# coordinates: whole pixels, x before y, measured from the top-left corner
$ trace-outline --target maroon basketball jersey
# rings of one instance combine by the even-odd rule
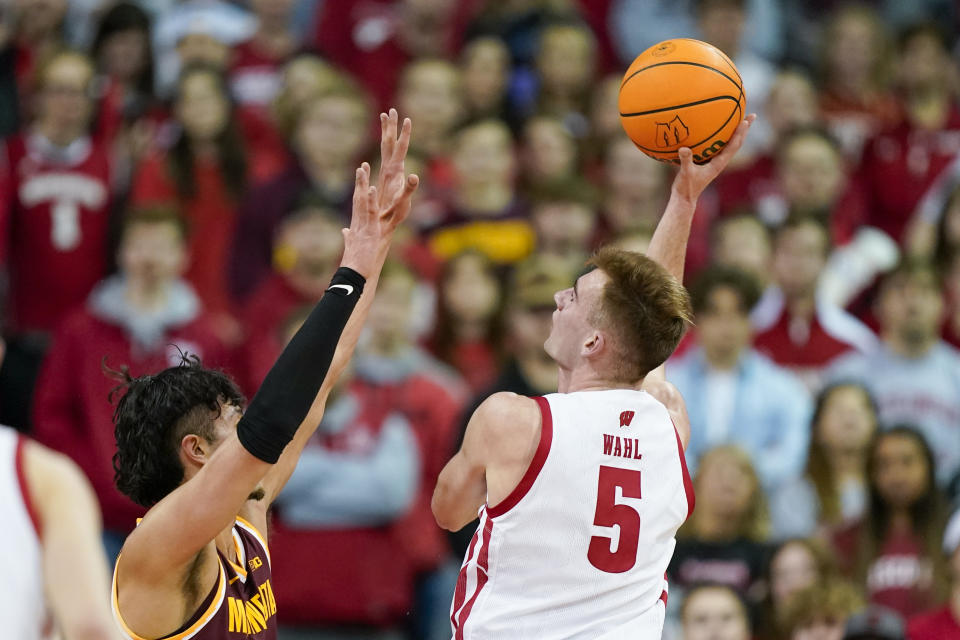
[[[239,562],[235,563],[218,551],[220,570],[217,583],[192,617],[179,629],[161,640],[277,640],[276,604],[271,583],[270,556],[264,539],[250,523],[238,516],[233,529],[233,537]],[[145,640],[127,627],[117,608],[116,573],[113,588],[113,609],[124,635],[131,640]]]

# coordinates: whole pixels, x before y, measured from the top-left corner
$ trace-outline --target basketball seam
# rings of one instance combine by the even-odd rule
[[[739,103],[739,98],[731,95],[723,95],[684,104],[650,110],[641,112],[629,113],[620,112],[620,117],[631,117],[648,115],[656,113],[695,106],[719,100],[729,99]]]
[[[705,64],[685,61],[670,61],[652,64],[635,71],[624,79],[620,86],[621,91],[629,80],[643,71],[656,67],[671,65],[687,65],[699,67],[712,71],[724,77],[728,80],[742,92],[742,83],[739,83],[725,73],[715,68]]]
[[[733,72],[737,77],[741,86],[743,85],[743,81],[741,76],[730,58],[722,50],[716,49],[721,54],[721,58],[728,67],[730,67]],[[678,40],[683,40],[691,42],[699,43],[702,42],[695,39],[689,38],[678,38]]]

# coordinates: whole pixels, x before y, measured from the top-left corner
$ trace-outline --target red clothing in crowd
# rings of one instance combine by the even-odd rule
[[[298,308],[318,302],[293,289],[283,276],[274,273],[263,282],[245,304],[241,319],[248,336],[241,348],[240,356],[244,390],[250,397],[256,391],[282,351],[284,344],[283,325]]]
[[[711,190],[715,190],[719,216],[743,212],[754,212],[768,226],[778,226],[789,214],[790,205],[785,198],[777,176],[777,166],[773,155],[762,154],[747,166],[727,171],[719,176]],[[863,194],[851,183],[845,188],[829,213],[827,223],[834,243],[842,245],[850,241],[863,220],[865,204]]]
[[[473,395],[488,390],[498,376],[500,368],[497,354],[491,343],[486,340],[474,340],[455,344],[445,359],[464,379]]]
[[[866,200],[864,223],[881,229],[899,243],[903,243],[905,231],[919,201],[937,177],[955,158],[960,151],[960,109],[953,105],[943,128],[933,131],[916,128],[907,120],[877,136],[866,145],[857,177],[857,182]]]
[[[228,74],[232,94],[240,105],[249,105],[267,109],[282,85],[282,68],[290,56],[286,55],[277,55],[272,52],[264,50],[255,39],[251,38],[234,46],[231,57],[231,62]]]
[[[0,159],[0,262],[5,263],[9,273],[9,327],[13,332],[52,331],[67,311],[83,302],[95,283],[105,275],[108,262],[108,233],[111,209],[111,166],[106,148],[86,137],[77,140],[65,149],[55,148],[39,135],[21,134],[8,139]]]
[[[384,427],[386,419],[399,414],[407,420],[416,439],[420,458],[420,482],[413,504],[404,515],[391,522],[374,527],[296,529],[284,524],[282,508],[275,519],[272,541],[276,597],[281,604],[288,624],[346,624],[390,625],[402,621],[412,604],[417,575],[435,569],[449,555],[447,541],[434,521],[430,506],[431,494],[440,471],[449,456],[464,394],[421,368],[393,382],[377,382],[355,378],[346,391],[358,412],[341,431],[322,436],[322,445],[331,451],[364,456]],[[310,561],[310,571],[304,571],[304,560]]]
[[[944,640],[960,638],[960,621],[954,615],[949,606],[945,606],[929,613],[917,616],[908,621],[906,640]]]
[[[767,291],[750,316],[755,329],[754,347],[780,365],[789,368],[805,379],[816,375],[834,359],[851,350],[866,352],[876,346],[876,338],[869,328],[843,309],[822,301],[816,303],[814,315],[809,319],[792,317],[779,290],[774,289]]]
[[[841,144],[852,160],[858,160],[864,143],[875,135],[896,125],[902,117],[902,111],[899,103],[894,95],[887,93],[881,93],[864,100],[841,94],[825,89],[820,95],[820,112],[830,131]]]
[[[161,204],[179,203],[189,226],[189,250],[190,262],[185,278],[191,283],[207,309],[215,313],[230,313],[232,306],[227,283],[227,263],[234,231],[236,215],[236,202],[228,191],[218,164],[214,161],[198,158],[194,168],[195,196],[185,200],[178,196],[176,186],[169,173],[167,154],[155,154],[144,159],[134,180],[130,200],[133,207]]]
[[[319,13],[314,43],[333,62],[359,78],[383,110],[393,105],[395,90],[403,68],[412,58],[401,42],[400,27],[402,4],[392,0],[358,0],[349,3],[327,2]],[[446,39],[440,46],[440,54],[451,56],[460,49],[466,25],[473,15],[478,4],[477,0],[464,0],[455,3]]]
[[[924,555],[923,541],[908,532],[888,533],[876,556],[868,566],[866,578],[866,593],[870,603],[891,609],[906,618],[928,610],[937,603],[933,580],[933,562]],[[838,531],[833,538],[834,549],[842,570],[849,575],[853,573],[860,543],[862,522],[857,522]]]
[[[114,406],[108,399],[111,390],[121,383],[105,375],[101,367],[105,357],[107,366],[116,369],[127,364],[131,375],[138,376],[156,372],[180,363],[179,349],[200,356],[206,366],[219,367],[227,363],[224,348],[215,336],[208,320],[202,315],[184,325],[171,330],[163,337],[163,346],[150,354],[134,348],[125,330],[96,316],[85,308],[69,314],[57,332],[42,368],[35,391],[33,420],[35,437],[43,443],[68,455],[81,467],[92,484],[100,503],[105,529],[129,533],[144,510],[114,488],[112,458],[116,448],[112,417]]]

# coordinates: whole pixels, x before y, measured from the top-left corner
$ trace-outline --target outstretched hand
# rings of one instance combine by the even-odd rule
[[[419,177],[414,174],[406,175],[404,162],[409,147],[412,124],[408,118],[404,120],[398,134],[398,112],[391,108],[389,114],[380,113],[381,129],[381,161],[375,187],[371,185],[371,166],[365,162],[356,170],[351,221],[349,228],[343,230],[345,244],[342,264],[355,270],[366,277],[370,276],[384,256],[394,231],[407,217],[410,212],[412,197],[419,184]]]
[[[739,124],[733,135],[724,148],[706,164],[699,165],[693,162],[693,154],[690,148],[686,147],[681,148],[678,153],[681,167],[673,182],[672,189],[674,194],[692,202],[696,201],[709,184],[722,172],[743,144],[750,127],[756,118],[756,114],[750,114]]]

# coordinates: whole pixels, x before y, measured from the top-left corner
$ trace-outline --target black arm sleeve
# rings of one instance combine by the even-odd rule
[[[276,463],[284,448],[293,438],[299,426],[306,416],[327,374],[343,330],[362,293],[365,279],[352,269],[341,267],[335,274],[327,291],[272,367],[238,424],[237,432],[240,442],[251,454],[268,463]]]

